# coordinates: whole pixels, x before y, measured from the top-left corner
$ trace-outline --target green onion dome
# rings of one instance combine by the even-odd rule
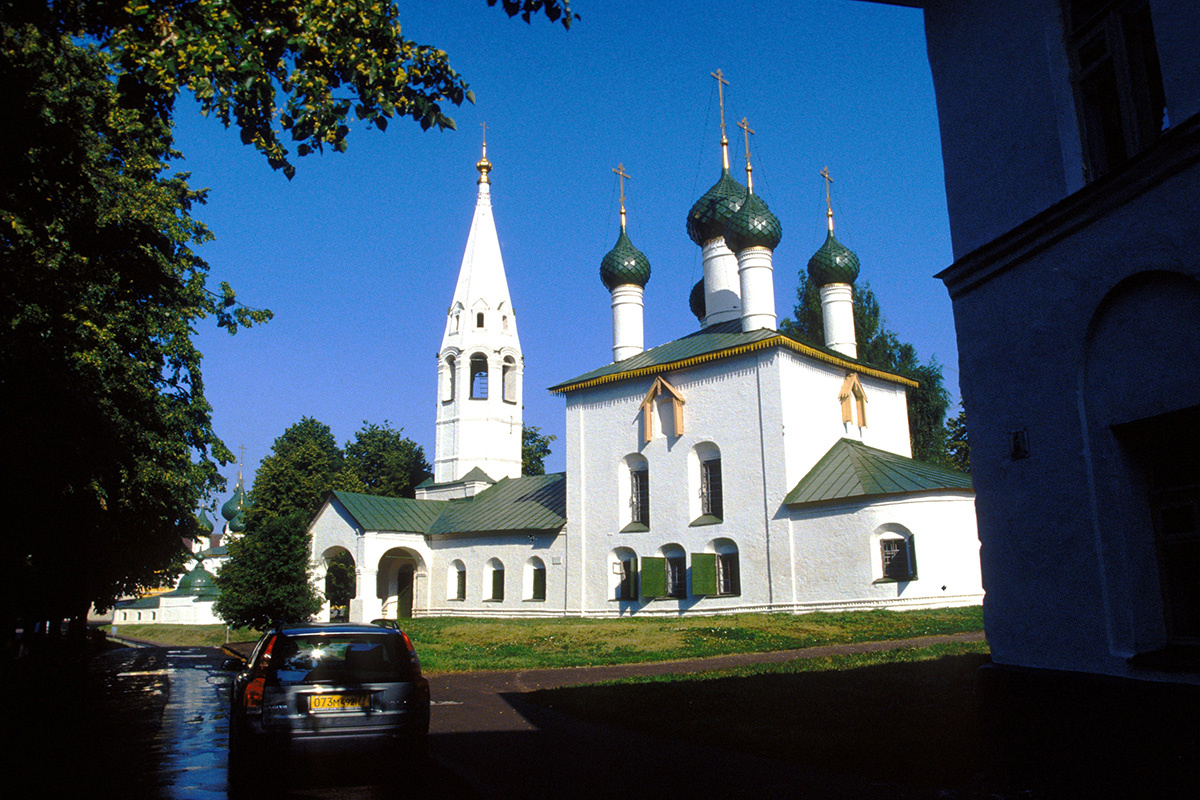
[[[782,229],[779,220],[769,209],[764,201],[756,195],[748,193],[739,210],[730,217],[725,226],[725,238],[727,246],[736,254],[750,247],[763,247],[773,251],[782,238]]]
[[[217,596],[220,592],[214,581],[214,576],[202,567],[198,566],[191,571],[182,576],[174,594],[194,596],[204,598]]]
[[[692,207],[687,218],[687,232],[692,241],[702,247],[707,241],[724,235],[726,222],[741,206],[746,195],[746,187],[735,180],[730,174],[728,168],[724,168],[718,181]]]
[[[622,226],[616,245],[602,259],[600,269],[600,277],[604,285],[610,292],[619,285],[632,284],[642,287],[650,280],[651,266],[645,255],[632,244]]]
[[[818,287],[836,283],[853,284],[859,273],[860,265],[856,255],[836,239],[831,231],[822,247],[810,258],[807,266],[808,274]]]
[[[243,487],[240,478],[233,495],[221,508],[221,515],[227,521],[232,521],[239,513],[244,504],[245,500]]]
[[[706,307],[704,283],[703,278],[694,285],[691,291],[689,299],[689,306],[691,311],[698,319],[702,321],[706,315]]]
[[[236,517],[229,522],[228,528],[231,533],[244,533],[246,526],[244,513],[238,513]]]
[[[200,535],[207,535],[212,533],[214,526],[212,521],[207,514],[205,510],[202,510],[200,515],[196,518],[197,530]]]

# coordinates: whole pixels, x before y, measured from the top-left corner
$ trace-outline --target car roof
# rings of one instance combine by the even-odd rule
[[[397,634],[397,629],[372,624],[358,623],[300,623],[283,626],[281,630],[285,635],[306,633],[311,634],[332,634],[355,633],[371,634],[388,633]]]

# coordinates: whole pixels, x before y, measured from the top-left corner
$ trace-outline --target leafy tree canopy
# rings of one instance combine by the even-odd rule
[[[937,464],[947,464],[945,420],[951,397],[945,388],[941,365],[934,356],[922,365],[913,346],[900,340],[897,334],[887,328],[879,304],[868,282],[862,281],[855,285],[853,310],[859,360],[917,381],[920,387],[908,391],[909,422],[912,450],[914,459]],[[781,320],[780,330],[804,343],[825,347],[823,318],[818,287],[810,279],[806,270],[801,270],[796,302],[792,319]]]
[[[947,434],[946,452],[949,465],[965,473],[970,473],[970,448],[965,410],[961,405],[958,414],[948,419],[946,424]]]
[[[169,121],[176,97],[186,90],[200,103],[202,111],[240,129],[242,142],[253,145],[290,178],[295,172],[285,141],[295,141],[297,156],[327,148],[345,150],[351,116],[383,131],[393,117],[410,118],[423,127],[454,128],[442,106],[475,100],[465,81],[449,64],[447,54],[434,46],[415,43],[402,35],[399,8],[394,0],[191,0],[0,0],[0,15],[10,26],[30,25],[46,33],[93,41],[111,54],[111,69],[123,106]],[[527,22],[542,15],[567,27],[578,17],[570,11],[569,0],[502,0],[500,5],[510,17],[518,14]]]
[[[414,498],[416,485],[432,477],[432,471],[421,446],[401,434],[403,429],[393,429],[386,420],[382,426],[364,421],[362,429],[355,433],[355,438],[347,443],[345,449],[345,464],[348,471],[358,478],[367,494]]]
[[[214,464],[232,457],[213,431],[191,329],[209,315],[230,332],[269,318],[270,313],[240,307],[227,284],[214,294],[204,286],[208,267],[191,249],[211,236],[190,214],[204,195],[189,188],[185,175],[164,175],[171,152],[171,132],[163,120],[143,118],[120,104],[105,55],[62,36],[0,21],[0,140],[5,142],[0,178],[0,449],[17,470],[3,490],[12,528],[0,541],[0,589],[6,628],[17,619],[83,619],[90,602],[104,608],[120,596],[163,584],[179,572],[183,541],[197,533],[194,512],[202,498],[225,485]]]
[[[257,527],[228,544],[230,558],[214,579],[221,592],[214,606],[214,612],[232,626],[266,630],[274,625],[307,621],[321,609],[322,601],[312,584],[313,575],[309,560],[310,538],[307,532],[308,517],[298,510],[286,515],[259,518]]]
[[[304,417],[288,428],[273,442],[272,451],[260,464],[250,495],[248,530],[252,533],[260,520],[300,514],[306,526],[309,519],[318,509],[330,490],[363,491],[365,487],[355,474],[346,469],[344,453],[337,445],[329,426],[310,417]]]
[[[522,475],[545,475],[545,468],[544,461],[551,454],[550,444],[557,439],[555,435],[542,435],[539,426],[524,426],[522,442]]]

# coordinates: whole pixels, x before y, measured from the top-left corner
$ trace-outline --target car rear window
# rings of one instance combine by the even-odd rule
[[[322,684],[326,683],[349,684],[403,680],[408,677],[409,665],[398,635],[382,633],[378,635],[304,635],[280,636],[274,647],[267,675],[280,685]]]

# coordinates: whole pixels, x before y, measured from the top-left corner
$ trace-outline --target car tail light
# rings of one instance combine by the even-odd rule
[[[416,674],[420,675],[421,671],[419,660],[411,640],[405,632],[401,631],[400,634],[409,657],[410,663]]]
[[[246,710],[261,711],[266,679],[265,672],[270,663],[272,650],[277,637],[272,637],[267,643],[257,666],[250,680],[246,686],[243,699]]]

